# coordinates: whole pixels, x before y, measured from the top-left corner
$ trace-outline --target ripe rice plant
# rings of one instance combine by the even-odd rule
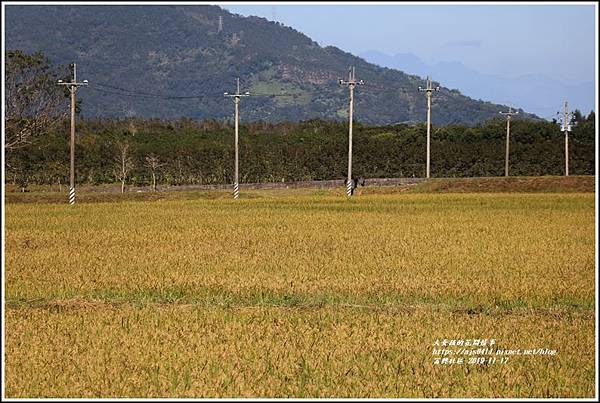
[[[328,192],[301,197],[296,194],[275,198],[256,190],[254,198],[145,201],[78,204],[6,204],[6,396],[11,397],[471,397],[593,397],[594,391],[594,197],[593,193],[366,194],[350,199]],[[556,349],[557,355],[513,355],[504,363],[442,365],[434,363],[433,347],[437,339],[494,339],[498,349]]]

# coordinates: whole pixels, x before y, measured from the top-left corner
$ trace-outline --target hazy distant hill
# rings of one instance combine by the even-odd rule
[[[378,65],[396,69],[423,77],[430,75],[442,82],[450,88],[459,88],[465,95],[478,99],[487,99],[493,102],[517,104],[529,111],[545,118],[554,117],[555,113],[560,110],[565,99],[568,99],[570,108],[578,108],[585,114],[595,109],[595,82],[584,82],[572,84],[562,82],[540,74],[523,76],[515,78],[486,74],[473,70],[458,62],[441,62],[430,65],[425,63],[412,53],[402,53],[391,56],[377,51],[367,51],[358,55],[368,61]]]
[[[235,15],[215,6],[6,6],[6,49],[21,49],[29,52],[41,50],[58,63],[77,62],[79,78],[90,80],[90,87],[81,89],[80,96],[84,101],[83,109],[86,116],[119,116],[217,118],[230,118],[233,107],[230,99],[225,99],[223,91],[233,91],[235,77],[241,77],[243,90],[248,90],[255,94],[295,94],[291,96],[254,96],[242,101],[243,120],[308,120],[312,118],[339,119],[346,117],[348,90],[338,85],[337,79],[347,76],[348,65],[355,65],[357,78],[367,83],[356,91],[356,121],[374,124],[423,121],[426,115],[426,99],[416,88],[425,83],[418,77],[405,74],[400,71],[377,66],[334,47],[323,47],[296,30],[262,18]],[[434,97],[433,124],[461,123],[474,124],[496,116],[503,106],[471,99],[454,90],[444,89]],[[197,98],[163,99],[162,95],[181,97],[201,96]],[[219,15],[223,22],[223,30],[219,32]]]

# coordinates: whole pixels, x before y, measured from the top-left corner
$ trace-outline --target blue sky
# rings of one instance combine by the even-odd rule
[[[471,68],[484,73],[516,77],[532,74],[542,74],[548,77],[571,83],[595,80],[596,41],[595,34],[595,8],[592,4],[574,5],[548,4],[522,5],[400,5],[389,4],[381,5],[324,5],[320,4],[306,5],[275,4],[271,5],[222,5],[227,10],[244,16],[255,15],[279,21],[304,33],[323,46],[332,45],[355,54],[370,50],[376,50],[390,54],[401,53],[413,53],[429,64],[444,61],[458,61]]]

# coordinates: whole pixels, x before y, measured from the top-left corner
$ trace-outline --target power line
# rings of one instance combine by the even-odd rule
[[[215,96],[221,93],[209,93],[198,95],[189,95],[181,96],[161,94],[130,90],[125,88],[115,86],[101,83],[98,83],[96,90],[103,92],[134,97],[136,96],[148,98],[154,98],[170,100],[187,99],[194,99],[209,98]],[[295,97],[305,95],[302,93],[280,93],[276,94],[270,93],[253,93],[253,96],[278,97]],[[122,91],[120,92],[114,92],[116,91]]]
[[[302,96],[306,94],[304,93],[287,93],[289,94],[281,93],[277,94],[259,93],[254,93],[251,95],[256,96],[275,97],[293,97]]]
[[[106,84],[99,83],[96,85],[110,89],[124,92],[131,95],[137,95],[141,96],[157,98],[166,99],[193,99],[204,98],[217,95],[217,93],[211,94],[193,95],[189,95],[181,96],[161,94],[130,90],[125,88],[110,85]]]
[[[100,82],[100,83],[95,84],[96,88],[93,88],[93,90],[110,94],[132,97],[136,97],[153,99],[174,100],[184,100],[188,99],[192,100],[219,96],[222,92],[200,94],[184,95],[183,96],[167,94],[163,94],[129,89],[109,84],[105,84]],[[306,92],[284,93],[271,93],[258,92],[251,94],[254,96],[258,96],[272,98],[280,97],[287,98],[292,98],[305,96],[311,94]],[[375,89],[380,89],[379,87],[375,87]]]
[[[140,94],[133,94],[115,91],[105,89],[101,88],[91,88],[90,86],[90,90],[103,93],[130,97],[136,97],[147,98],[156,99],[156,97],[148,96]]]

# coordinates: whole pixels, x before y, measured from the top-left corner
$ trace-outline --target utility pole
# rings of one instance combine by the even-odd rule
[[[225,96],[233,98],[235,106],[235,151],[234,174],[234,186],[233,195],[234,199],[239,199],[239,148],[238,144],[239,134],[239,106],[240,98],[244,96],[249,96],[250,94],[248,91],[243,94],[240,93],[240,82],[238,76],[237,81],[237,86],[235,94],[224,93]]]
[[[354,89],[355,85],[364,85],[364,80],[356,81],[355,76],[355,68],[351,67],[349,71],[349,76],[347,81],[339,78],[339,85],[348,85],[350,94],[349,109],[349,140],[348,163],[347,191],[347,195],[348,197],[352,196],[353,192],[352,167],[352,140],[353,118]]]
[[[88,86],[88,80],[84,80],[81,82],[77,82],[76,69],[76,64],[73,62],[73,76],[71,82],[63,82],[62,80],[58,80],[57,85],[65,85],[69,88],[71,104],[71,120],[70,143],[70,178],[69,199],[69,204],[74,205],[75,203],[75,138],[76,108],[76,92],[78,86]]]
[[[418,91],[426,92],[427,100],[427,144],[426,167],[426,178],[430,178],[430,157],[431,121],[431,104],[432,92],[441,90],[439,86],[433,87],[432,82],[429,76],[427,78],[427,84],[426,88],[418,87]]]
[[[519,113],[518,111],[512,111],[512,107],[509,107],[509,111],[508,112],[504,112],[500,111],[499,113],[502,115],[506,115],[507,119],[506,140],[506,144],[505,167],[505,176],[508,177],[509,175],[509,151],[510,129],[510,124],[512,116],[513,115],[515,115]]]
[[[572,128],[572,124],[574,113],[568,111],[568,104],[565,99],[563,115],[561,119],[560,118],[560,112],[557,112],[557,115],[559,115],[559,121],[562,120],[561,127],[561,131],[565,132],[565,176],[569,176],[569,162],[568,139],[569,133]]]

